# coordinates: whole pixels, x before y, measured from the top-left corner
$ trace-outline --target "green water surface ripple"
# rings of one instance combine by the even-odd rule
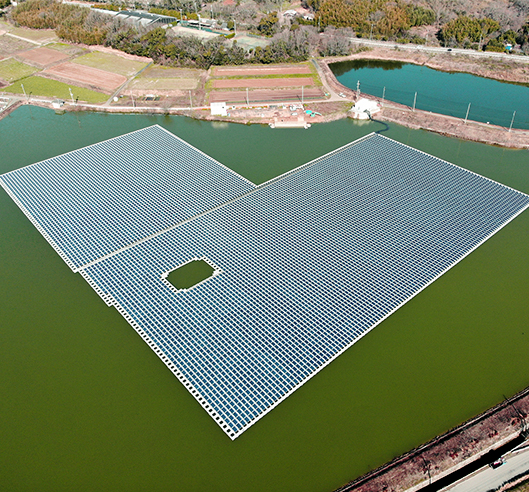
[[[480,412],[529,384],[529,303],[529,247],[529,213],[524,213],[376,328],[235,441],[229,439],[114,308],[108,308],[79,274],[73,274],[6,194],[0,190],[0,491],[113,491],[252,491],[329,491]],[[70,113],[60,116],[48,110],[25,106],[0,121],[0,173],[143,127],[156,122],[258,184],[381,127],[375,123],[358,124],[347,119],[309,129],[275,130],[264,127],[204,122],[178,117]],[[393,125],[385,135],[529,193],[529,153],[456,140]]]

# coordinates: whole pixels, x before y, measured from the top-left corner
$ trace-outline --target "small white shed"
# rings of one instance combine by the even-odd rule
[[[227,115],[227,111],[226,102],[214,102],[210,104],[211,114],[212,115],[228,116]]]

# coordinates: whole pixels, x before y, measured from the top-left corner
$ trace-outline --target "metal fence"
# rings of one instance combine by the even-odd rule
[[[360,81],[359,87],[361,92],[390,101],[402,104],[414,109],[418,109],[447,115],[459,118],[482,122],[509,128],[529,129],[529,110],[520,101],[520,108],[515,111],[510,111],[489,107],[483,105],[467,102],[459,102],[430,96],[419,92],[399,90],[387,87],[365,84]]]

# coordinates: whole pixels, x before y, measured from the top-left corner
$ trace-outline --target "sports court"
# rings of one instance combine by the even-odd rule
[[[77,163],[70,153],[1,176],[3,186],[48,240],[59,244],[57,225],[66,230],[73,246],[64,254],[71,264],[80,264],[75,251],[89,243],[91,261],[76,268],[107,303],[115,307],[233,440],[392,313],[479,246],[529,206],[529,196],[380,135],[373,133],[257,187],[181,141],[155,157],[166,162],[150,170],[156,147],[151,135],[169,135],[156,126],[74,152],[83,152],[99,145],[103,152],[89,161],[107,159],[103,167],[94,172],[83,166],[70,181],[64,172],[65,159]],[[180,291],[167,287],[166,273],[195,259],[203,259],[216,267],[216,274],[192,288]],[[122,206],[135,213],[116,215],[97,200],[88,214],[83,199],[70,196],[76,188],[97,197],[102,185],[93,186],[101,172],[104,176],[104,190],[114,201],[117,213]],[[187,191],[186,199],[173,194],[170,201],[176,213],[168,217],[159,187]],[[98,247],[108,234],[117,236],[125,229],[136,229],[135,237]],[[193,197],[203,189],[211,199],[207,206]],[[167,218],[146,231],[145,221]],[[196,167],[194,160],[207,160],[206,169]],[[45,196],[56,208],[41,205]],[[136,151],[135,158],[121,157]],[[166,164],[172,171],[164,177]],[[174,170],[174,160],[183,162]],[[143,205],[150,213],[141,215]]]

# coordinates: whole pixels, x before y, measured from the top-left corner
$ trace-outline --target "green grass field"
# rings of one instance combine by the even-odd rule
[[[38,69],[29,65],[20,62],[10,58],[2,61],[0,61],[0,77],[7,82],[12,83],[19,79],[27,77],[33,74],[38,71]]]
[[[147,63],[128,59],[113,54],[94,51],[76,58],[73,62],[79,64],[99,69],[129,77],[135,74],[147,65]]]
[[[3,89],[6,92],[18,94],[24,94],[21,86],[23,83],[26,94],[35,96],[54,97],[70,100],[70,96],[69,87],[72,91],[74,98],[84,102],[96,104],[105,102],[109,96],[98,92],[66,84],[53,80],[37,76],[32,76],[17,81],[17,82]]]

